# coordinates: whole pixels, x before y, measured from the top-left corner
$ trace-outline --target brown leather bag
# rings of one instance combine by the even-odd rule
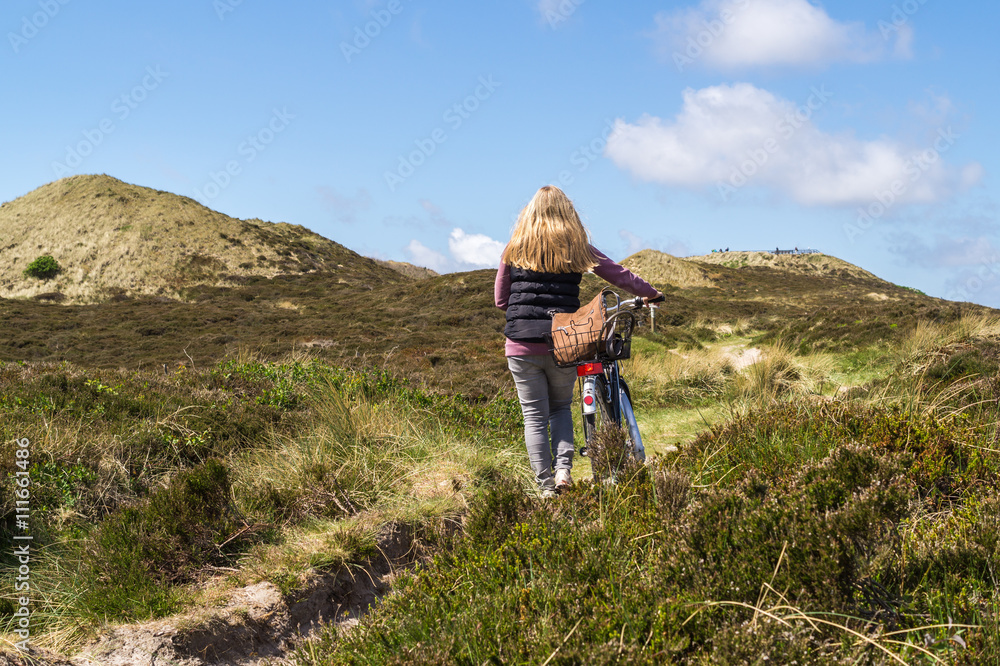
[[[591,360],[597,356],[603,339],[603,330],[606,322],[605,289],[586,305],[571,313],[557,313],[552,315],[552,325],[550,337],[551,347],[557,365],[568,366]]]

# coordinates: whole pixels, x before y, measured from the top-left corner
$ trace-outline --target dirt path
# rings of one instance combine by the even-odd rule
[[[417,559],[411,529],[400,525],[387,525],[380,534],[377,541],[380,554],[361,567],[343,567],[339,572],[314,575],[291,599],[270,582],[262,582],[235,590],[224,604],[146,623],[113,627],[75,656],[67,658],[35,649],[28,659],[14,655],[0,655],[0,666],[204,666],[259,666],[291,663],[288,659],[298,644],[330,622],[350,627],[390,590],[391,583],[400,571],[410,568]]]

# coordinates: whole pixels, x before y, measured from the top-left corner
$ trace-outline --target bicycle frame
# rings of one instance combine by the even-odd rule
[[[614,298],[613,306],[606,303],[606,312],[611,313],[606,328],[602,333],[605,343],[597,358],[592,361],[577,364],[577,372],[581,385],[580,389],[582,413],[585,423],[585,437],[587,422],[593,423],[598,409],[603,405],[602,416],[619,428],[627,425],[633,456],[641,462],[645,460],[645,450],[636,420],[627,384],[621,376],[619,360],[630,357],[629,348],[632,332],[636,322],[632,313],[643,306],[642,298],[623,301],[615,292],[609,292],[607,298]],[[584,446],[580,454],[586,455]]]
[[[604,385],[609,395],[603,396],[612,409],[612,420],[619,425],[621,420],[621,386],[620,373],[617,360],[608,362],[594,362],[577,366],[577,374],[585,386],[581,391],[584,402],[584,414],[594,413],[597,408],[597,398],[593,393],[596,389],[596,382],[592,382],[594,388],[587,389],[587,377],[602,375],[605,380]],[[594,398],[591,402],[587,402],[588,397]]]
[[[605,385],[610,395],[605,397],[611,407],[612,419],[616,425],[621,425],[622,403],[620,398],[622,394],[620,372],[618,362],[619,353],[614,353],[613,348],[617,319],[608,338],[607,360],[590,362],[577,366],[577,373],[580,378],[602,374],[605,378]],[[607,311],[619,314],[627,311],[623,306],[625,305],[617,294],[612,292],[608,295],[617,301],[611,306],[607,306]],[[633,317],[627,324],[627,335],[630,339],[634,319]],[[589,406],[585,403],[584,413],[594,413],[586,410],[591,407],[596,408],[596,402],[592,402]],[[632,304],[638,303],[636,299]]]
[[[577,374],[581,381],[581,391],[582,407],[584,416],[595,413],[598,408],[598,400],[604,401],[609,405],[610,411],[609,417],[617,427],[622,427],[623,420],[627,423],[635,455],[641,460],[645,458],[645,451],[627,389],[623,389],[624,383],[621,378],[618,360],[588,363],[577,366]],[[600,385],[604,388],[605,395],[596,396],[598,384],[593,378],[600,375],[605,379]]]

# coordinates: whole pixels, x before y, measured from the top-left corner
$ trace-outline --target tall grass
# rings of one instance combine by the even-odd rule
[[[930,352],[955,343],[968,341],[974,339],[1000,336],[1000,316],[978,313],[967,313],[953,321],[944,323],[925,320],[918,321],[912,333],[903,340],[896,353],[897,363],[917,363]]]
[[[834,358],[827,354],[796,355],[788,345],[780,343],[763,347],[759,359],[750,364],[734,375],[729,395],[731,408],[735,411],[743,411],[751,407],[765,407],[785,398],[821,394],[831,386],[830,376],[834,368]]]
[[[676,350],[656,351],[652,346],[634,343],[636,348],[631,359],[623,364],[623,371],[637,399],[644,398],[653,404],[669,405],[708,400],[719,396],[725,389],[727,376],[732,374],[732,364],[727,351],[720,346],[691,350],[682,352]]]
[[[509,417],[517,406],[500,397],[485,402],[425,393],[383,371],[348,371],[305,358],[267,365],[249,354],[213,367],[174,374],[83,371],[70,366],[6,368],[0,399],[8,418],[4,435],[28,436],[33,443],[32,531],[40,558],[32,561],[35,644],[69,651],[109,622],[141,621],[216,602],[199,584],[221,573],[243,584],[272,579],[291,595],[314,569],[331,569],[372,556],[375,533],[386,523],[405,523],[418,531],[461,513],[480,479],[497,476],[527,481],[527,470],[514,435],[519,425]],[[8,553],[0,580],[0,633],[10,639],[12,576]],[[13,497],[4,473],[4,506]]]
[[[815,353],[804,356],[796,354],[788,344],[780,342],[746,350],[741,344],[729,345],[722,343],[686,351],[671,350],[658,352],[646,345],[641,345],[639,350],[625,366],[625,373],[635,394],[649,403],[664,405],[687,404],[724,399],[731,408],[737,410],[770,404],[784,398],[823,393],[836,387],[831,380],[836,360],[831,354]]]
[[[453,490],[467,485],[476,476],[492,468],[516,469],[513,439],[500,440],[486,432],[458,434],[453,428],[443,427],[440,416],[400,397],[376,400],[359,395],[350,397],[328,381],[314,390],[310,401],[313,426],[304,432],[275,438],[275,443],[236,455],[232,461],[239,503],[249,512],[273,512],[275,518],[310,516],[333,517],[353,515],[379,507],[395,506],[441,496],[454,496]]]
[[[755,413],[755,419],[705,437],[673,461],[651,465],[614,486],[582,483],[553,503],[535,504],[516,489],[499,485],[471,505],[465,536],[412,577],[355,631],[342,636],[333,628],[298,652],[302,664],[587,663],[988,663],[1000,656],[995,609],[999,599],[989,561],[999,553],[992,490],[1000,480],[1000,456],[974,456],[963,444],[982,441],[975,430],[889,409],[873,409],[847,401],[804,412],[789,402]],[[724,483],[699,484],[700,462],[725,439],[734,471]],[[953,525],[921,528],[929,515],[958,508]],[[783,456],[811,440],[812,451],[793,460]],[[903,536],[895,526],[913,524]]]
[[[1000,317],[982,314],[966,314],[954,321],[945,323],[921,321],[889,356],[894,368],[884,380],[871,382],[862,392],[868,402],[874,404],[890,401],[905,405],[910,410],[943,416],[967,412],[974,413],[990,412],[1000,392],[997,376],[1000,365]]]

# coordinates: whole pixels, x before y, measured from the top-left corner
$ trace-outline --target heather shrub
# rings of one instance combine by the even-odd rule
[[[62,270],[57,260],[50,255],[42,255],[33,260],[23,272],[26,277],[32,277],[46,280],[52,278]]]

